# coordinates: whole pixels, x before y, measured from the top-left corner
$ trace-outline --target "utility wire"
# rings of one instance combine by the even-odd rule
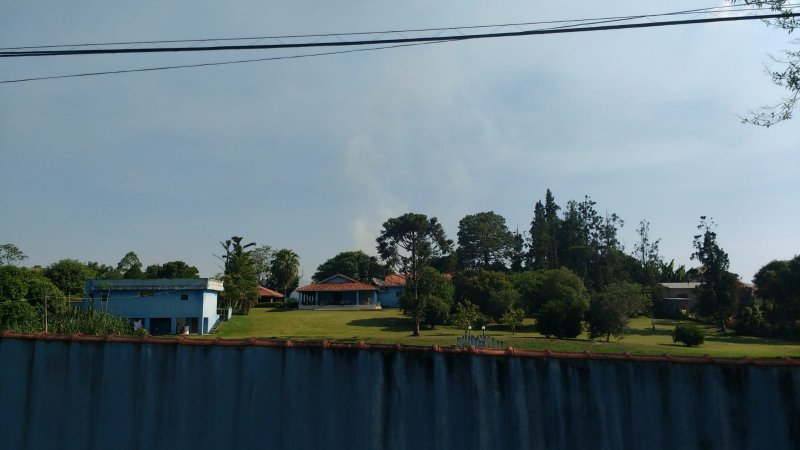
[[[270,49],[305,48],[403,44],[433,42],[441,42],[443,37],[417,37],[413,38],[401,38],[345,41],[242,45],[202,46],[194,47],[179,47],[96,49],[61,50],[10,51],[0,52],[0,57],[49,56],[115,54],[149,53],[218,51]],[[589,26],[562,28],[539,29],[526,31],[455,35],[444,38],[449,41],[455,41],[554,34],[658,27],[707,23],[774,19],[792,17],[800,17],[800,13],[790,13],[788,14],[774,14],[677,20],[642,23]]]
[[[304,58],[342,54],[380,50],[402,47],[425,45],[447,42],[450,39],[441,39],[443,40],[432,42],[416,43],[387,46],[368,48],[362,48],[329,52],[298,55],[292,55],[251,59],[218,62],[165,66],[134,69],[129,69],[62,75],[38,77],[0,81],[1,84],[68,78],[104,75],[127,73],[169,70],[174,69],[204,67],[266,61]]]
[[[616,21],[682,15],[710,14],[726,12],[755,11],[750,5],[741,4],[735,5],[711,7],[665,13],[583,19],[556,20],[500,24],[427,28],[375,31],[331,33],[241,37],[171,40],[131,41],[117,42],[72,44],[8,47],[0,47],[2,51],[14,50],[60,48],[93,47],[131,45],[145,45],[189,43],[240,41],[257,41],[271,39],[319,38],[330,37],[376,35],[424,32],[441,32],[459,30],[532,26],[537,25],[574,24],[579,25],[586,22],[603,21]],[[787,4],[783,7],[794,7],[800,4]]]

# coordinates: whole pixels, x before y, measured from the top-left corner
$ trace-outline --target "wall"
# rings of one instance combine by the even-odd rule
[[[0,448],[121,449],[153,448],[376,449],[526,449],[530,448],[655,449],[787,449],[800,447],[800,376],[797,365],[711,364],[471,355],[463,353],[305,347],[263,347],[245,339],[235,346],[215,345],[213,340],[186,346],[164,338],[159,343],[82,342],[16,338],[7,333],[0,341]]]

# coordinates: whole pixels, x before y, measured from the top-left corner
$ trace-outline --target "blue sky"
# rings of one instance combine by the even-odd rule
[[[133,249],[146,265],[180,259],[199,267],[203,277],[218,273],[219,242],[234,235],[277,248],[290,248],[298,252],[307,281],[319,263],[341,251],[361,249],[375,255],[375,240],[383,220],[410,211],[438,216],[453,240],[461,217],[490,209],[504,216],[511,228],[528,229],[534,204],[550,187],[559,204],[591,194],[601,212],[616,212],[627,222],[621,234],[627,250],[633,251],[636,223],[647,218],[666,258],[690,266],[692,237],[701,214],[715,218],[720,245],[729,253],[732,269],[748,281],[759,267],[773,259],[789,259],[800,251],[798,193],[800,189],[800,127],[796,120],[768,129],[739,124],[739,117],[784,95],[764,74],[764,66],[790,44],[787,33],[750,22],[462,42],[294,60],[0,85],[0,243],[12,242],[29,255],[28,265],[46,265],[64,257],[115,264]],[[481,2],[155,2],[109,3],[9,2],[0,7],[0,46],[382,30],[582,18],[664,12],[714,6],[714,2],[505,2],[500,5]],[[294,54],[303,51],[5,59],[0,62],[0,79]]]

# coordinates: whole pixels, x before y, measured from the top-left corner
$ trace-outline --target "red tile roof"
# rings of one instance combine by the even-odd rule
[[[280,293],[264,287],[260,286],[258,286],[259,294],[259,296],[264,297],[284,298],[284,295]]]
[[[361,282],[340,274],[337,274],[323,281],[298,288],[296,291],[301,292],[315,292],[338,291],[356,291],[379,290],[376,286]],[[342,278],[350,281],[344,282],[331,282],[335,278]]]

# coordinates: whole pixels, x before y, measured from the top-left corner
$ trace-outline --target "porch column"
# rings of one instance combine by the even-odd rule
[[[359,297],[360,291],[356,291],[356,306],[360,305],[360,295]]]
[[[319,292],[317,292],[319,291],[315,292],[315,306],[318,306],[318,302]]]

